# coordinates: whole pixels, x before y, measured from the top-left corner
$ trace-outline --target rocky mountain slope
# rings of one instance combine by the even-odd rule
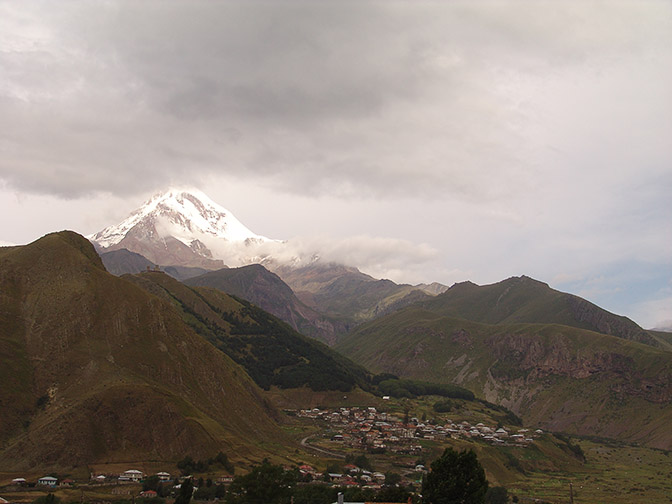
[[[157,460],[177,460],[185,456],[208,457],[222,450],[235,460],[254,460],[268,453],[268,446],[262,451],[259,446],[267,441],[280,448],[285,438],[274,422],[275,411],[266,404],[259,389],[242,368],[185,324],[174,305],[106,271],[90,242],[75,233],[63,232],[46,236],[26,246],[0,249],[0,369],[0,465],[6,470],[73,467],[98,461]]]
[[[260,265],[256,264],[237,268],[222,269],[184,280],[186,285],[211,287],[249,301],[286,322],[302,334],[333,344],[336,340],[337,336],[346,332],[346,326],[341,322],[322,315],[299,300],[290,287],[275,274]]]
[[[99,254],[107,271],[117,276],[121,276],[125,274],[134,274],[149,270],[161,269],[171,276],[181,281],[207,273],[210,270],[198,267],[178,266],[166,266],[160,269],[159,266],[140,254],[124,249],[119,249]]]
[[[333,263],[326,264],[317,263],[298,268],[290,266],[276,265],[269,267],[289,285],[300,300],[310,307],[333,318],[342,320],[349,328],[418,301],[429,299],[433,296],[424,290],[424,286],[420,288],[409,285],[400,285],[388,280],[378,280],[361,272],[356,268]]]
[[[113,275],[120,276],[129,273],[133,274],[155,268],[156,264],[139,254],[125,249],[119,249],[100,254],[101,259],[106,270]]]

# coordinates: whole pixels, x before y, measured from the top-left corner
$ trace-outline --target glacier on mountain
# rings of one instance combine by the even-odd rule
[[[268,238],[255,234],[246,227],[228,210],[214,202],[205,194],[197,190],[170,189],[165,192],[156,194],[141,207],[118,225],[109,226],[101,231],[87,237],[105,249],[117,244],[137,225],[149,220],[157,223],[157,230],[161,236],[171,236],[190,246],[195,237],[208,236],[231,242],[255,242],[260,243],[270,241]]]

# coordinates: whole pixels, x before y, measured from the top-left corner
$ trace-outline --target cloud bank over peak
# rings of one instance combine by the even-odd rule
[[[400,279],[421,276],[421,280],[493,282],[525,273],[543,280],[558,278],[557,288],[597,293],[594,301],[613,311],[639,317],[634,304],[664,299],[659,285],[672,277],[672,171],[672,121],[666,111],[672,108],[672,3],[665,0],[629,1],[598,0],[477,2],[197,1],[136,2],[128,0],[53,3],[28,0],[0,3],[0,204],[0,227],[7,242],[25,242],[53,229],[74,228],[88,234],[122,218],[118,209],[134,207],[137,199],[170,185],[196,185],[237,214],[250,227],[269,237],[331,235],[333,255],[369,263],[377,275]],[[385,252],[397,249],[407,260],[397,261]],[[595,278],[604,278],[604,288],[593,289]]]

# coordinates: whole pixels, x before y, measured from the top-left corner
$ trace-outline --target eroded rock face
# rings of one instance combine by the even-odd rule
[[[641,397],[651,402],[662,403],[672,400],[672,378],[669,371],[658,376],[654,379],[646,378],[638,370],[632,358],[619,353],[604,350],[594,351],[573,351],[570,341],[561,334],[548,343],[543,340],[521,335],[510,334],[489,338],[488,343],[497,361],[490,370],[493,379],[502,382],[509,382],[523,378],[525,382],[532,384],[551,375],[563,376],[575,379],[585,379],[598,374],[611,381],[610,389],[621,394]]]

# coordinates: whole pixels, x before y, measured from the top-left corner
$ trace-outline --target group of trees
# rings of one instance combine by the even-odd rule
[[[442,384],[390,377],[386,377],[386,379],[378,382],[377,386],[379,394],[399,398],[415,398],[420,396],[433,395],[457,399],[474,400],[475,396],[472,392],[464,388],[449,384]],[[377,380],[374,379],[374,385]]]
[[[205,296],[201,298],[208,306],[228,322],[229,326],[225,327],[205,318],[184,303],[182,307],[188,324],[197,332],[243,367],[259,386],[267,390],[273,385],[283,388],[294,388],[307,386],[316,391],[327,390],[350,391],[356,386],[367,388],[368,374],[364,369],[335,353],[319,342],[300,334],[288,325],[247,301],[233,296],[243,306],[238,314],[225,311],[209,302]]]

